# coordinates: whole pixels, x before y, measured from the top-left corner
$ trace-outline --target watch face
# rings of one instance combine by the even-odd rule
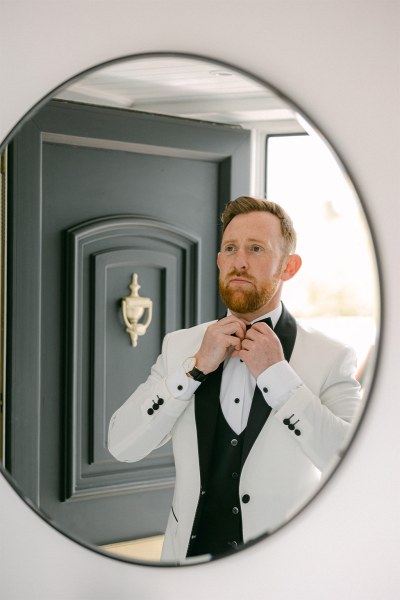
[[[189,372],[195,367],[196,361],[195,357],[188,357],[183,363],[183,367],[185,372],[187,373]]]

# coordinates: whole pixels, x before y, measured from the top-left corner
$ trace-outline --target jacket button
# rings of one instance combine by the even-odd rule
[[[301,431],[299,429],[295,429],[294,434],[295,432],[295,435],[299,436],[301,435]]]
[[[235,515],[237,515],[239,512],[239,508],[237,507],[233,507],[232,509],[232,513]]]
[[[290,426],[292,417],[294,417],[294,414],[291,415],[291,416],[284,419],[283,420],[283,424],[287,426]]]
[[[230,443],[231,443],[232,446],[236,446],[238,444],[238,440],[236,439],[232,439]]]
[[[180,392],[183,388],[183,386],[182,385],[178,385],[177,388]]]
[[[264,393],[268,393],[268,388],[267,387],[263,387],[263,391]]]
[[[239,403],[240,401],[240,399],[239,398],[235,398],[234,401],[235,403]]]
[[[244,503],[248,503],[250,500],[250,495],[246,494],[244,496],[243,494],[242,501]]]
[[[148,414],[151,415],[152,415],[154,411],[153,410],[152,408],[149,408],[147,411]]]

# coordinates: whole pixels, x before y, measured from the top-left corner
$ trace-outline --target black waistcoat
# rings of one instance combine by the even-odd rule
[[[203,554],[220,554],[231,550],[243,542],[241,513],[243,503],[251,502],[251,496],[243,490],[243,498],[239,497],[240,474],[247,457],[267,419],[271,410],[257,386],[253,398],[247,426],[240,436],[236,435],[225,420],[221,408],[219,396],[223,364],[208,377],[197,390],[195,400],[195,414],[197,431],[201,488],[187,553],[188,557]],[[295,320],[283,306],[282,314],[274,330],[282,343],[285,359],[289,361],[294,346],[297,328]],[[232,445],[232,439],[237,442]],[[238,477],[232,476],[234,472]]]
[[[242,458],[244,430],[239,436],[230,428],[220,408],[218,414],[213,450],[211,460],[213,467],[209,472],[207,481],[202,489],[199,516],[192,532],[188,556],[194,556],[209,553],[213,555],[224,553],[242,543],[242,531],[241,512],[239,494],[239,483],[242,466]]]

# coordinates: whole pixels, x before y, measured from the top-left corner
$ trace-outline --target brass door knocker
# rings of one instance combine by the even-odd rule
[[[142,336],[146,333],[147,329],[151,322],[152,318],[152,300],[149,298],[139,296],[138,291],[141,287],[138,283],[138,277],[136,273],[133,273],[131,283],[129,286],[131,293],[129,296],[122,298],[122,312],[126,328],[126,332],[130,334],[132,347],[137,347],[138,336]],[[139,323],[139,321],[143,316],[146,309],[147,309],[147,317],[144,323]]]

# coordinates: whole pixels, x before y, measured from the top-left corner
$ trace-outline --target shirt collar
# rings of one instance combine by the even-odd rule
[[[274,329],[282,313],[282,304],[283,303],[279,302],[279,305],[273,310],[263,315],[252,321],[251,320],[251,324],[255,323],[256,322],[267,318],[268,316],[271,320],[272,322],[272,326]],[[228,308],[227,310],[227,315],[228,315],[232,314],[230,310]]]

